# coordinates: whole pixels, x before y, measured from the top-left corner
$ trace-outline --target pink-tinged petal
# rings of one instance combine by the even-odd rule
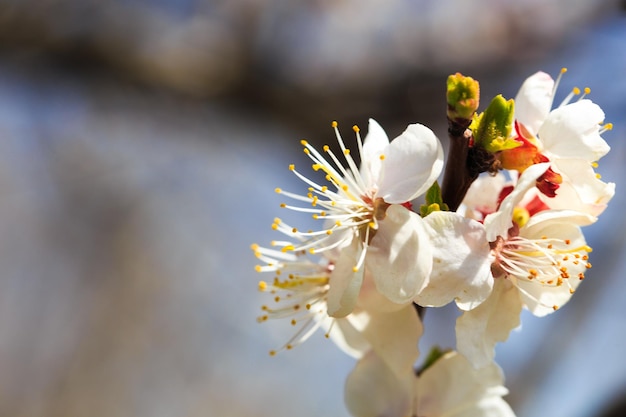
[[[422,324],[413,305],[408,305],[396,312],[371,314],[369,321],[362,331],[364,336],[369,342],[374,351],[398,377],[413,371],[413,366],[419,355],[418,343],[423,331]]]
[[[372,275],[378,291],[393,302],[401,304],[411,303],[413,298],[426,286],[432,267],[432,252],[427,231],[421,217],[415,213],[399,205],[391,205],[387,210],[385,219],[379,222],[379,227],[371,241],[365,260],[365,265]]]
[[[456,352],[450,352],[443,356],[430,367],[425,370],[418,380],[416,386],[416,416],[447,416],[451,417],[464,416],[482,416],[486,415],[499,416],[513,416],[509,408],[501,405],[501,397],[509,392],[503,385],[503,375],[499,367],[494,363],[489,363],[480,369],[474,368],[468,360]],[[498,410],[503,414],[470,414],[471,410],[478,411]]]
[[[355,272],[354,267],[357,261],[357,257],[362,249],[362,244],[359,239],[355,237],[349,246],[345,247],[341,252],[334,269],[330,277],[330,282],[328,296],[328,314],[332,317],[338,318],[346,316],[352,312],[356,304],[357,299],[363,279],[363,267]]]
[[[429,233],[433,256],[433,267],[428,284],[413,300],[421,306],[428,306],[439,307],[455,300],[461,309],[467,310],[476,306],[485,300],[491,292],[493,284],[491,273],[491,264],[493,260],[490,247],[486,237],[484,226],[477,221],[465,218],[456,213],[439,211],[432,213],[423,219]]]
[[[609,152],[610,148],[600,135],[600,125],[604,120],[605,114],[598,105],[588,100],[584,99],[553,110],[540,128],[538,133],[543,146],[544,153],[549,157],[585,159],[590,162],[597,161]]]
[[[382,197],[387,203],[400,204],[409,201],[424,193],[433,183],[441,172],[443,165],[443,151],[440,141],[430,129],[420,124],[412,124],[398,137],[387,146],[383,154],[381,174],[379,185],[378,197]]]
[[[347,377],[344,390],[344,397],[347,408],[353,417],[408,416],[411,410],[413,398],[413,386],[415,377],[411,371],[400,377],[389,368],[383,360],[372,351],[359,361],[354,369]]]
[[[609,202],[615,194],[615,183],[606,183],[597,178],[596,174],[589,162],[578,159],[561,159],[554,162],[553,165],[558,173],[562,176],[563,181],[556,192],[556,197],[552,198],[541,195],[539,196],[546,205],[553,209],[571,209],[587,213],[598,217],[604,210]]]
[[[515,99],[515,118],[525,126],[532,134],[536,135],[540,127],[548,115],[552,106],[553,100],[553,96],[554,80],[546,73],[540,71],[526,79],[522,85]]]
[[[502,202],[498,211],[487,216],[484,221],[488,241],[492,242],[496,240],[498,236],[506,237],[509,229],[512,225],[512,217],[514,209],[529,190],[535,186],[537,178],[541,176],[550,167],[550,163],[539,163],[531,166],[524,171],[520,177],[514,189]]]
[[[499,195],[505,186],[506,182],[505,176],[499,171],[495,176],[486,174],[481,176],[473,182],[463,200],[463,204],[469,212],[465,214],[473,217],[481,220],[486,215],[495,212],[498,207],[499,199]]]
[[[519,326],[522,303],[519,291],[507,279],[499,278],[495,280],[492,293],[487,300],[474,309],[463,313],[457,320],[456,326],[457,348],[476,368],[480,368],[492,362],[495,355],[495,343],[505,341],[508,337],[511,330]]]
[[[381,126],[373,119],[369,119],[368,132],[363,142],[363,146],[361,154],[361,162],[360,173],[366,185],[374,186],[380,177],[381,161],[380,156],[389,144],[388,136]]]

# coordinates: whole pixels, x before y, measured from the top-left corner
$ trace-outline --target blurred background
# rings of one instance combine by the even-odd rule
[[[459,71],[479,79],[484,101],[499,93],[512,98],[524,79],[539,69],[554,74],[568,66],[556,102],[575,86],[588,87],[616,129],[604,135],[613,149],[598,168],[605,180],[617,182],[618,193],[598,223],[586,229],[594,267],[570,304],[542,320],[524,314],[522,328],[497,350],[511,392],[507,399],[521,417],[602,417],[626,397],[626,258],[623,184],[626,128],[626,17],[624,1],[520,0],[390,0],[386,1],[330,0],[0,0],[0,417],[40,417],[348,416],[343,403],[343,382],[355,363],[318,334],[296,349],[270,358],[267,351],[281,346],[293,333],[286,323],[255,323],[265,298],[259,294],[250,243],[266,244],[275,237],[269,226],[279,211],[275,187],[297,190],[301,185],[286,167],[304,160],[298,140],[305,138],[318,145],[334,142],[330,122],[337,119],[350,144],[353,123],[366,127],[368,117],[375,117],[393,138],[413,121],[430,125],[446,144],[444,83],[448,74]],[[434,344],[454,346],[454,308],[427,311],[423,350]]]

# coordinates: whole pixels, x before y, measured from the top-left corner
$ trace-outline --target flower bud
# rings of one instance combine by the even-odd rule
[[[474,118],[469,128],[473,131],[474,141],[476,145],[484,148],[488,151],[492,153],[508,149],[512,149],[521,145],[510,136],[513,124],[514,110],[514,99],[506,100],[501,95],[497,95],[491,102],[485,111]]]
[[[448,106],[447,115],[450,120],[466,126],[472,118],[479,105],[479,97],[480,95],[479,82],[470,77],[466,77],[459,73],[448,76],[447,83],[447,104]]]

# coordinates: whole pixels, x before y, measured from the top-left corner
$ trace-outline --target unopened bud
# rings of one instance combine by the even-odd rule
[[[478,81],[464,75],[457,73],[448,77],[447,82],[447,103],[448,107],[447,114],[449,120],[462,124],[466,121],[466,126],[472,118],[479,105],[480,91]]]
[[[470,128],[473,132],[474,141],[476,145],[484,148],[488,151],[492,153],[508,149],[512,149],[522,144],[510,137],[513,124],[514,110],[514,99],[506,100],[501,95],[497,95],[491,102],[485,111],[479,115],[475,117]]]

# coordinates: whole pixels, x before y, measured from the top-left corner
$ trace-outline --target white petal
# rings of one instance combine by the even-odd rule
[[[515,99],[515,118],[527,128],[535,135],[536,135],[540,127],[549,114],[553,101],[553,94],[554,80],[546,73],[540,71],[526,79],[522,85]]]
[[[450,352],[442,357],[423,373],[419,378],[416,385],[416,415],[421,416],[483,416],[483,414],[468,414],[468,410],[475,410],[490,409],[491,399],[505,395],[509,392],[503,385],[502,370],[494,363],[490,363],[479,369],[474,368],[464,357],[456,352]],[[505,417],[510,414],[501,414]]]
[[[423,331],[422,324],[413,305],[408,305],[397,312],[372,314],[369,321],[363,331],[363,335],[369,342],[376,353],[396,375],[401,376],[412,371],[419,354],[418,343]]]
[[[469,407],[449,415],[449,417],[515,417],[515,414],[507,402],[499,397],[488,397]]]
[[[353,269],[357,261],[357,256],[362,249],[360,240],[355,236],[350,245],[344,248],[341,252],[334,269],[330,277],[330,282],[328,296],[328,314],[334,318],[344,317],[352,312],[355,306],[359,292],[363,279],[363,268],[356,272]]]
[[[415,213],[399,205],[391,205],[387,210],[385,219],[379,222],[379,227],[371,242],[365,261],[366,267],[372,274],[378,291],[392,301],[398,303],[410,303],[415,296],[425,287],[432,268],[432,251],[430,246],[428,234],[421,217]]]
[[[508,229],[512,226],[512,217],[514,209],[528,191],[536,185],[536,179],[544,173],[550,167],[550,163],[539,163],[531,166],[524,171],[520,177],[514,189],[502,202],[498,211],[489,215],[485,218],[484,223],[487,233],[487,238],[489,242],[495,241],[498,236],[506,237]]]
[[[344,353],[354,358],[361,358],[365,353],[371,349],[369,342],[365,338],[361,331],[362,326],[360,322],[361,318],[355,314],[351,314],[344,318],[334,320],[330,319],[324,321],[322,327],[328,335],[329,339],[333,341]]]
[[[433,132],[425,126],[418,124],[412,124],[398,137],[385,148],[379,185],[378,197],[382,197],[386,202],[400,204],[411,200],[424,193],[433,183],[441,172],[443,165],[443,150],[440,142]]]
[[[590,162],[597,161],[609,152],[610,146],[601,138],[598,125],[604,121],[605,114],[598,105],[588,100],[584,99],[553,110],[540,128],[538,133],[545,152],[549,157],[585,159]]]
[[[604,210],[609,202],[615,194],[615,183],[606,183],[597,178],[596,174],[589,162],[578,159],[561,159],[553,162],[553,166],[556,172],[562,175],[563,180],[556,192],[556,197],[550,198],[542,194],[538,195],[547,206],[554,209],[569,209],[576,210],[590,214],[594,216],[599,216]]]
[[[414,377],[412,372],[408,372],[400,379],[374,352],[370,352],[356,364],[356,368],[347,376],[344,392],[344,396],[347,407],[352,416],[357,417],[408,416],[411,409]]]
[[[537,316],[544,316],[553,312],[555,306],[559,308],[568,302],[581,281],[577,275],[586,271],[586,261],[579,261],[575,263],[573,253],[566,261],[562,259],[561,264],[570,277],[562,280],[561,286],[544,285],[537,281],[518,280],[516,284],[520,292],[523,304],[530,312]],[[520,230],[520,236],[530,239],[539,239],[543,236],[565,240],[569,240],[569,246],[573,249],[586,247],[586,242],[579,225],[585,225],[595,218],[591,216],[571,211],[545,211],[533,216],[526,226]],[[560,277],[556,276],[555,280]]]
[[[490,248],[483,225],[476,221],[465,218],[456,213],[439,211],[432,213],[423,219],[430,234],[430,240],[433,253],[433,267],[428,285],[418,294],[414,301],[421,306],[441,307],[455,299],[461,309],[471,309],[486,299],[491,292],[493,283],[491,272],[492,257]]]
[[[506,182],[505,176],[499,171],[495,176],[491,175],[482,175],[473,182],[463,200],[463,204],[467,209],[487,214],[495,212],[498,206],[498,198],[500,193],[504,187]],[[482,221],[482,216],[480,218]]]
[[[475,367],[480,368],[490,363],[495,355],[495,343],[506,341],[511,330],[519,326],[522,304],[519,292],[508,280],[500,278],[495,280],[492,293],[487,300],[474,309],[463,313],[457,320],[456,326],[457,348],[459,352],[469,359]]]
[[[381,126],[373,119],[369,119],[368,129],[368,133],[364,140],[361,156],[361,161],[360,173],[366,185],[374,186],[380,177],[381,163],[380,155],[382,154],[389,142],[388,136]]]

